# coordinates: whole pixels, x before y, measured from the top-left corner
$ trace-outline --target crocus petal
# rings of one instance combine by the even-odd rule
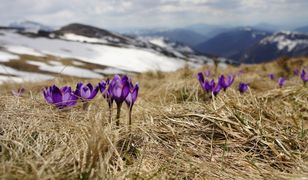
[[[132,93],[132,98],[133,102],[135,102],[137,98],[139,89],[139,85],[140,84],[136,83],[135,87]]]
[[[89,97],[87,98],[90,100],[94,98],[97,94],[99,89],[99,85],[98,85],[94,88],[96,89],[93,89]]]
[[[80,94],[81,92],[81,96],[79,96],[83,99],[87,99],[91,94],[91,92],[88,86],[83,86],[81,89]]]
[[[204,77],[202,73],[203,72],[199,72],[197,75],[197,78],[202,85],[204,82]]]
[[[99,82],[98,86],[99,84],[99,89],[102,94],[105,90],[106,88],[106,84],[103,80],[102,82]]]
[[[91,83],[88,83],[87,86],[90,90],[92,92],[93,91],[93,87]]]
[[[58,87],[54,85],[52,88],[51,97],[52,95],[52,101],[54,104],[58,104],[58,103],[62,102],[62,95],[61,91]]]
[[[45,88],[43,91],[43,94],[46,101],[51,104],[53,103],[52,97],[50,93],[49,88]]]
[[[213,92],[214,96],[217,96],[220,91],[222,88],[220,84],[217,84],[215,88],[214,88],[212,92]]]
[[[122,101],[124,101],[130,92],[129,83],[128,81],[124,81],[123,83],[123,87],[121,97]]]

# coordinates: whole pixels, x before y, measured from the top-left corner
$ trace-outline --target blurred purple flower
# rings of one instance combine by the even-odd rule
[[[13,90],[11,91],[12,95],[18,97],[22,96],[25,92],[25,89],[23,88],[18,88],[17,90]]]
[[[241,94],[242,94],[248,90],[248,84],[241,82],[240,82],[239,86],[239,90]]]
[[[229,87],[231,86],[234,81],[234,75],[228,75],[227,79],[225,79],[224,75],[221,75],[218,80],[218,83],[221,87],[222,89],[223,87],[224,91]]]
[[[298,76],[299,74],[299,69],[295,68],[297,69],[294,69],[293,74],[294,72],[294,75]]]
[[[92,85],[93,84],[87,83],[89,84],[84,84],[81,82],[79,82],[76,87],[75,95],[80,98],[83,102],[86,102],[93,99],[96,95],[99,89],[99,85],[97,85],[94,89]]]
[[[278,80],[278,84],[280,88],[285,84],[286,79],[284,77],[280,77]]]
[[[273,75],[272,73],[267,76],[272,80],[274,80],[274,73]]]
[[[305,84],[308,80],[308,74],[305,73],[307,72],[303,69],[301,72],[301,75],[300,76],[304,83]]]
[[[77,97],[71,89],[71,87],[65,86],[60,89],[55,85],[52,86],[48,87],[47,87],[43,90],[43,94],[45,99],[49,104],[53,104],[54,105],[60,109],[67,107],[74,106],[77,102],[78,97]]]
[[[211,75],[211,71],[210,70],[206,70],[204,73],[204,74],[206,77],[210,77]]]

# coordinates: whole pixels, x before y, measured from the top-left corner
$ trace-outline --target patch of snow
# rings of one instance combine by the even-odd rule
[[[107,41],[103,39],[93,38],[88,37],[74,34],[72,33],[67,33],[60,37],[62,39],[73,41],[83,42],[92,43],[107,43]]]
[[[41,53],[31,48],[30,48],[23,46],[11,46],[9,45],[4,47],[10,52],[17,54],[24,54],[36,56],[43,56],[45,55]]]
[[[109,68],[101,69],[95,69],[94,71],[98,73],[107,74],[125,74],[125,71],[120,70],[116,68],[107,67]]]
[[[27,63],[33,65],[38,66],[40,70],[45,71],[62,74],[72,76],[84,78],[100,78],[103,77],[99,74],[86,69],[84,69],[72,66],[62,66],[64,65],[58,66],[52,66],[42,62],[34,61],[27,61]]]
[[[152,38],[148,41],[151,43],[161,47],[168,47],[168,46],[165,42],[163,38],[162,37],[160,38]]]
[[[15,76],[16,77],[6,76],[2,76],[1,80],[0,78],[0,83],[6,81],[22,82],[27,81],[32,81],[30,82],[39,81],[52,79],[54,78],[53,76],[36,73],[21,71],[14,69],[13,68],[2,65],[0,65],[0,73],[2,74],[6,74]]]
[[[14,82],[19,83],[23,82],[23,79],[21,77],[7,76],[0,75],[0,85],[6,82]]]
[[[128,71],[139,72],[151,71],[155,70],[166,71],[173,71],[182,67],[185,65],[185,61],[180,59],[175,58],[167,57],[161,54],[153,52],[149,50],[133,48],[127,48],[115,47],[106,45],[90,44],[82,43],[78,42],[68,41],[58,39],[38,38],[33,38],[21,35],[16,33],[3,31],[4,36],[0,36],[0,41],[7,45],[12,46],[24,46],[28,47],[45,54],[49,54],[60,57],[65,58],[75,58],[86,62],[108,66]]]
[[[0,51],[0,62],[8,62],[12,59],[19,59],[19,56],[8,53],[9,52]]]
[[[291,51],[296,47],[299,45],[308,45],[308,40],[296,39],[293,40],[288,38],[287,35],[289,35],[292,33],[289,33],[285,34],[277,34],[267,37],[260,41],[261,44],[276,43],[277,45],[278,50],[281,50],[286,49],[290,52]]]

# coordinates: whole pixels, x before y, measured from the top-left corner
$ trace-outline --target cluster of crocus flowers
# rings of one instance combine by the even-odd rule
[[[119,125],[120,114],[122,105],[125,101],[129,109],[129,123],[131,126],[131,117],[132,109],[134,104],[137,99],[139,88],[138,82],[134,86],[130,79],[125,75],[123,76],[115,75],[112,80],[102,81],[98,83],[95,87],[90,83],[86,84],[80,82],[76,85],[76,89],[74,92],[69,86],[65,86],[61,88],[59,88],[55,85],[48,87],[44,88],[43,93],[45,99],[48,103],[56,106],[57,108],[62,109],[76,105],[79,98],[83,104],[83,108],[86,109],[88,106],[88,102],[95,98],[99,90],[103,95],[103,96],[107,101],[110,112],[109,117],[111,123],[112,109],[113,102],[115,102],[117,106],[117,120],[116,124]]]
[[[210,80],[204,79],[204,76],[202,72],[200,72],[197,74],[197,78],[203,90],[208,93],[212,93],[216,97],[223,88],[224,91],[231,86],[234,81],[234,77],[233,75],[229,75],[226,79],[224,75],[219,76],[217,84],[213,78],[210,82]]]

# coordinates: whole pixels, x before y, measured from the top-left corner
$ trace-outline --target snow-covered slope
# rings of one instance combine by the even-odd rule
[[[170,42],[161,41],[163,44],[155,43],[155,40],[140,39],[132,37],[127,37],[119,35],[99,37],[91,37],[70,32],[60,34],[50,33],[49,37],[36,35],[23,34],[16,30],[1,29],[0,32],[0,65],[2,69],[6,69],[10,68],[10,71],[3,70],[0,74],[2,76],[0,82],[4,79],[10,80],[14,79],[23,78],[29,80],[28,76],[33,76],[31,70],[35,69],[35,73],[48,74],[45,76],[37,76],[38,78],[43,79],[55,77],[58,74],[86,78],[99,78],[106,74],[130,72],[161,71],[173,71],[182,67],[186,64],[193,66],[197,66],[206,62],[212,61],[207,57],[195,54],[190,48],[183,46],[179,46]],[[27,68],[23,69],[23,66],[30,66]],[[63,59],[67,62],[62,64]],[[15,67],[19,69],[12,71]],[[4,78],[5,75],[10,78]],[[69,60],[69,65],[66,64]],[[18,65],[19,61],[22,64]],[[32,56],[35,60],[33,62]]]

